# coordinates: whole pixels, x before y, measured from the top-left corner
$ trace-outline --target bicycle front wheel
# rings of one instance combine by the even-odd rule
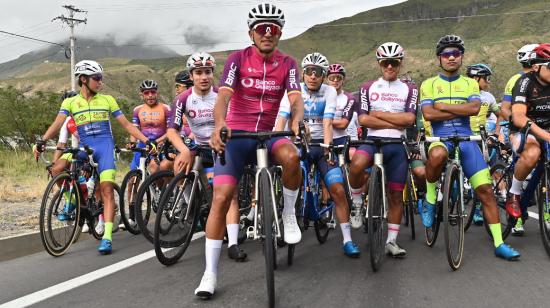
[[[80,195],[78,187],[68,173],[61,173],[51,180],[46,189],[42,199],[40,211],[40,232],[41,240],[47,252],[51,255],[57,257],[65,254],[80,232]]]
[[[550,256],[550,194],[548,190],[549,184],[548,174],[548,170],[545,170],[545,173],[541,181],[542,183],[538,187],[538,191],[536,195],[537,206],[539,213],[539,226],[541,233],[541,239],[544,247],[548,255]]]
[[[140,185],[136,199],[135,212],[136,221],[144,237],[151,243],[153,243],[153,236],[155,220],[158,213],[158,209],[162,194],[167,185],[173,177],[173,170],[162,170],[164,171],[159,171],[153,174],[143,181],[142,185]]]
[[[141,170],[136,169],[131,171],[127,173],[123,180],[121,185],[120,206],[121,219],[127,231],[135,235],[140,233],[140,229],[136,222],[135,215],[135,205],[139,186],[142,181],[142,177]]]
[[[461,196],[462,190],[462,184],[460,180],[460,167],[456,164],[452,163],[447,168],[445,174],[445,178],[443,186],[443,209],[444,231],[446,251],[448,263],[452,270],[457,270],[461,264],[463,255],[464,239],[464,221],[463,208]]]
[[[385,240],[387,237],[387,223],[384,208],[383,181],[381,169],[375,166],[374,166],[371,173],[369,186],[368,213],[367,221],[368,227],[368,236],[370,255],[370,261],[373,271],[377,271],[381,266],[384,259]]]
[[[262,224],[262,230],[264,238],[263,246],[266,268],[266,278],[268,298],[269,307],[275,307],[275,290],[274,273],[276,258],[275,260],[276,244],[276,224],[274,220],[273,206],[271,192],[271,185],[267,171],[265,169],[260,172],[259,186],[259,201],[261,202],[258,206],[259,213]]]

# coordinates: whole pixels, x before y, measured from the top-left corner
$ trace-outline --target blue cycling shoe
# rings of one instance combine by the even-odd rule
[[[358,258],[360,255],[360,251],[357,246],[356,244],[351,241],[347,241],[343,246],[344,253],[349,257],[354,258]]]
[[[510,261],[518,260],[520,256],[520,253],[516,250],[512,248],[508,245],[504,243],[502,243],[496,248],[495,249],[495,256]]]
[[[484,225],[483,224],[483,217],[480,208],[477,207],[477,205],[474,211],[473,222],[473,223],[478,226]]]
[[[428,228],[432,227],[434,221],[436,208],[434,204],[429,203],[425,198],[423,201],[421,215],[422,222],[425,227]]]
[[[98,250],[100,254],[105,255],[110,254],[112,251],[112,243],[111,241],[106,239],[102,239],[99,246],[98,245]]]
[[[59,221],[67,221],[71,219],[71,213],[74,211],[75,207],[76,206],[70,203],[66,203],[64,208],[62,212],[57,215]]]

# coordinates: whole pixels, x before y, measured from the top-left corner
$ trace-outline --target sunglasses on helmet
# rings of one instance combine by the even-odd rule
[[[269,33],[274,36],[280,35],[281,31],[281,27],[273,23],[259,23],[253,27],[253,30],[258,34],[262,36],[264,36],[268,33]]]

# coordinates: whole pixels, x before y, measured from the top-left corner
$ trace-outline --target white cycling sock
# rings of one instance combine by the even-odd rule
[[[386,244],[387,243],[391,243],[389,242],[395,243],[399,232],[400,226],[399,224],[394,224],[388,223],[388,236]]]
[[[206,267],[205,272],[209,272],[213,273],[217,276],[217,268],[222,246],[222,240],[214,240],[206,238],[205,245],[205,251]]]
[[[238,238],[239,224],[227,224],[228,244],[227,248],[237,244],[238,244]]]
[[[362,188],[351,188],[351,192],[353,197],[358,196],[360,196],[362,192]]]
[[[510,189],[510,192],[513,194],[517,195],[521,195],[522,189],[523,181],[517,180],[514,174],[513,178],[512,185]]]
[[[352,241],[351,234],[351,227],[349,222],[347,223],[340,223],[343,239],[343,244],[347,243],[348,241]]]
[[[283,186],[283,197],[284,203],[283,214],[290,214],[295,215],[295,206],[297,198],[299,193],[299,189],[293,190],[287,189],[287,188]]]
[[[255,207],[252,207],[249,212],[247,216],[247,218],[249,221],[253,221],[254,219],[255,211]]]

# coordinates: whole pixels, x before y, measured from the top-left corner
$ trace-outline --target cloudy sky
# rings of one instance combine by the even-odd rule
[[[52,22],[53,18],[62,15],[68,16],[67,11],[61,5],[73,4],[80,9],[88,11],[74,16],[87,19],[87,24],[77,25],[75,33],[77,37],[113,38],[117,44],[134,44],[138,43],[163,46],[182,54],[191,52],[198,46],[209,46],[209,50],[236,49],[248,45],[246,20],[248,10],[260,1],[235,0],[231,1],[204,0],[200,1],[182,0],[11,0],[1,0],[0,5],[0,30],[24,35],[54,42],[61,42],[69,37],[69,29],[59,21]],[[300,34],[313,25],[353,15],[376,7],[395,4],[405,0],[280,0],[272,2],[284,10],[287,21],[283,38],[287,38]],[[46,44],[13,37],[0,33],[0,63],[8,61],[30,51],[36,50],[49,46]]]

